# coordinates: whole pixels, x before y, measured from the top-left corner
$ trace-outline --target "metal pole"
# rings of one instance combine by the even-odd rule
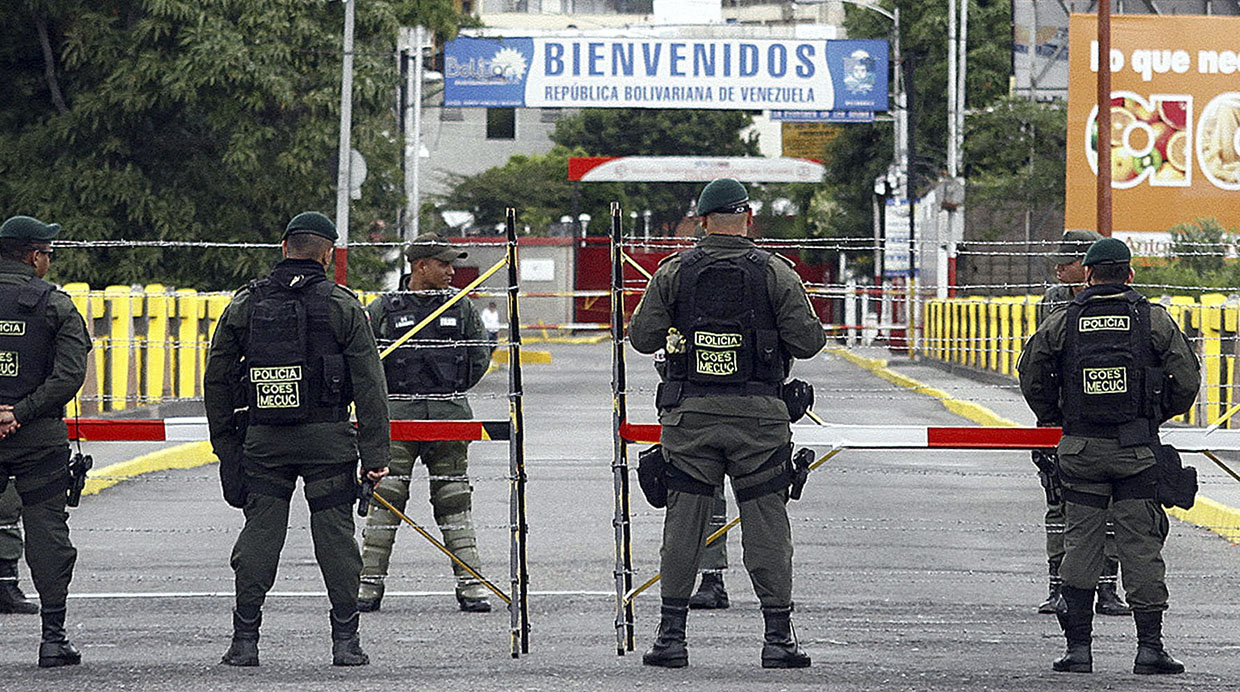
[[[421,25],[414,27],[414,61],[412,99],[411,105],[412,119],[410,131],[412,135],[409,190],[409,223],[406,227],[406,240],[411,240],[419,234],[420,224],[420,163],[424,69],[423,48],[425,41],[425,30]]]
[[[509,443],[510,469],[510,525],[511,537],[510,570],[512,582],[512,600],[509,606],[510,612],[511,656],[518,659],[520,653],[529,653],[529,617],[527,539],[526,477],[524,453],[523,388],[522,382],[520,322],[518,304],[518,262],[515,208],[507,208],[506,216],[508,282],[509,402],[511,432]]]
[[[625,595],[632,587],[633,576],[630,514],[629,469],[627,458],[627,444],[621,433],[621,426],[627,415],[626,382],[624,340],[624,290],[620,214],[620,205],[612,202],[611,209],[611,333],[613,345],[612,367],[613,415],[613,463],[615,554],[614,574],[616,593],[616,614],[615,618],[617,655],[621,656],[634,649],[634,613],[631,601],[626,602]]]
[[[336,224],[339,237],[336,243],[337,250],[335,260],[335,281],[343,285],[347,284],[348,246],[349,234],[349,199],[351,175],[351,124],[353,67],[354,21],[355,0],[341,0],[344,4],[344,27],[341,98],[340,131],[338,157]]]
[[[1110,23],[1110,0],[1098,0],[1098,50],[1099,54],[1097,83],[1098,127],[1096,194],[1097,198],[1096,218],[1098,227],[1096,231],[1107,238],[1112,235],[1112,222],[1111,149],[1110,145],[1111,121],[1110,103],[1111,91],[1110,51],[1111,44]]]
[[[947,123],[948,127],[947,156],[947,175],[953,178],[958,175],[957,162],[957,129],[959,121],[957,115],[959,100],[957,95],[958,81],[957,76],[958,58],[957,43],[958,39],[957,26],[957,0],[949,0],[949,11],[947,63],[947,98],[948,116]]]

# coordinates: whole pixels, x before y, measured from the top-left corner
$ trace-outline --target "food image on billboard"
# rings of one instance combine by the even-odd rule
[[[1216,186],[1230,190],[1240,190],[1240,92],[1229,92],[1219,96],[1204,107],[1196,143],[1197,156],[1206,177]]]
[[[1112,92],[1111,109],[1111,175],[1113,186],[1118,189],[1131,188],[1147,180],[1154,186],[1190,186],[1192,174],[1192,162],[1190,157],[1192,98],[1186,95],[1159,95],[1148,101],[1134,92]],[[1097,144],[1098,138],[1097,107],[1093,107],[1089,115],[1086,151],[1092,172],[1096,175],[1098,163]]]
[[[1213,218],[1230,227],[1240,215],[1240,47],[1234,40],[1240,33],[1240,18],[1228,16],[1130,15],[1112,16],[1110,54],[1104,59],[1099,54],[1095,14],[1073,14],[1070,19],[1070,68],[1066,173],[1065,225],[1069,228],[1096,228],[1096,186],[1100,146],[1109,147],[1113,231],[1117,233],[1165,233],[1176,225]],[[1098,132],[1097,75],[1101,63],[1111,70],[1110,132]]]

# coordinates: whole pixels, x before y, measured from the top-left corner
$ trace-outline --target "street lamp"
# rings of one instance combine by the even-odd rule
[[[650,209],[645,209],[642,214],[644,221],[644,235],[647,240],[650,236],[650,225],[652,213]]]
[[[587,213],[581,213],[577,218],[580,223],[581,229],[581,235],[583,244],[587,234],[588,224],[592,217]]]

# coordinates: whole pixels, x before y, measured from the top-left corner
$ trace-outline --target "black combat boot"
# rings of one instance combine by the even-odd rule
[[[260,610],[253,608],[250,613],[243,614],[240,608],[234,608],[233,613],[233,621],[234,631],[230,646],[222,658],[220,663],[231,666],[250,667],[259,665],[259,653],[258,648],[259,632],[262,619]]]
[[[258,629],[263,623],[263,612],[256,608],[246,608],[250,613],[242,614],[241,608],[233,608],[233,639],[220,662],[227,666],[258,666]]]
[[[355,610],[349,615],[341,619],[333,610],[330,614],[332,630],[332,653],[334,666],[359,666],[368,665],[369,659],[360,646],[358,631],[359,615]]]
[[[66,612],[64,605],[58,608],[43,608],[41,612],[42,622],[42,639],[39,650],[38,666],[42,668],[56,667],[79,664],[81,660],[80,652],[69,642],[64,627]]]
[[[689,608],[694,609],[727,609],[730,605],[728,595],[725,588],[721,572],[703,572],[698,591],[689,598]]]
[[[1112,616],[1128,616],[1132,611],[1119,595],[1117,590],[1119,565],[1118,561],[1112,560],[1107,560],[1104,566],[1104,570],[1099,580],[1096,590],[1097,598],[1095,608],[1095,612],[1101,615]]]
[[[1038,606],[1038,613],[1043,614],[1055,614],[1060,609],[1062,602],[1061,587],[1062,589],[1062,581],[1059,575],[1060,560],[1051,560],[1049,563],[1049,586],[1047,599]]]
[[[1138,647],[1133,670],[1135,674],[1147,675],[1160,674],[1179,674],[1185,672],[1185,666],[1179,661],[1170,656],[1163,647],[1161,634],[1162,618],[1162,611],[1146,612],[1133,611],[1137,631]]]
[[[1064,606],[1057,614],[1067,642],[1065,654],[1053,662],[1053,670],[1060,672],[1092,673],[1092,609],[1093,591],[1073,587],[1065,584],[1061,589]]]
[[[802,668],[811,666],[811,658],[798,646],[790,619],[793,608],[790,604],[784,607],[761,607],[765,625],[765,635],[761,658],[762,668]]]
[[[688,656],[685,638],[688,606],[672,606],[665,603],[661,611],[661,619],[654,642],[649,650],[643,654],[643,665],[671,668],[687,667],[688,663]]]
[[[18,574],[16,560],[1,560],[0,565],[0,613],[7,614],[35,614],[39,612],[39,605],[27,599],[17,583]]]
[[[357,601],[357,609],[361,612],[375,612],[380,610],[382,600],[384,592],[384,584],[382,581],[375,583],[363,581],[359,590],[359,595]]]

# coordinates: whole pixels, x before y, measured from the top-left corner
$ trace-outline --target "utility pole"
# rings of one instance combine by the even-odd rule
[[[354,30],[354,13],[356,0],[341,0],[344,5],[344,28],[341,103],[340,132],[338,158],[336,225],[339,236],[336,245],[335,281],[343,286],[347,284],[348,245],[349,237],[349,198],[351,183],[351,126]]]
[[[403,232],[404,239],[409,242],[420,233],[420,164],[423,88],[425,70],[423,52],[426,41],[426,29],[420,25],[406,31],[406,53],[412,53],[413,67],[406,71],[406,93],[410,95],[405,104],[405,111],[402,115],[405,126],[404,150],[406,211]]]

